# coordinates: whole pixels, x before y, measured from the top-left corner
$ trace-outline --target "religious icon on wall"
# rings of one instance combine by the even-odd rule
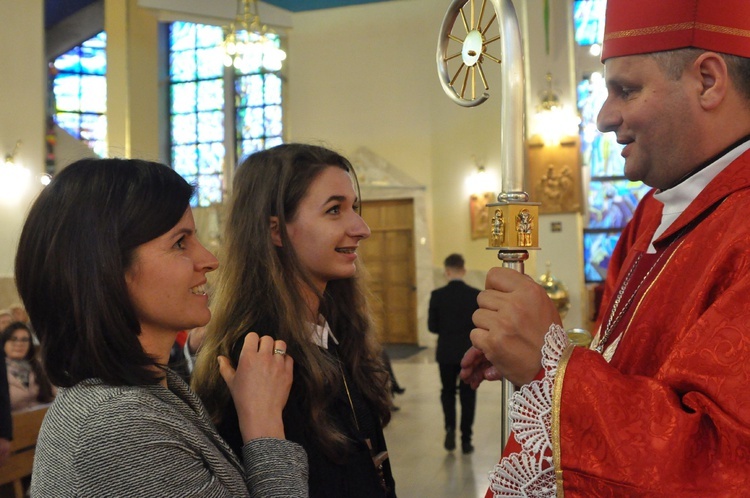
[[[582,191],[579,158],[578,142],[576,138],[562,145],[550,146],[533,142],[529,143],[529,161],[528,190],[533,201],[541,203],[539,214],[571,212],[580,212],[582,208]]]
[[[488,212],[485,205],[496,201],[494,193],[490,192],[482,194],[472,194],[470,198],[470,208],[471,236],[472,240],[480,239],[482,238],[487,239],[491,228]]]

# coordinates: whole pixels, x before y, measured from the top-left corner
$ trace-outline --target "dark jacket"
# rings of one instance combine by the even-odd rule
[[[10,400],[9,393],[9,387],[7,377],[7,371],[4,351],[0,351],[0,438],[12,440],[13,431],[12,430],[12,421]]]
[[[388,494],[383,490],[364,437],[368,437],[378,451],[387,450],[382,428],[375,414],[354,384],[348,371],[347,383],[357,414],[357,422],[361,430],[357,429],[353,419],[351,406],[343,383],[338,392],[331,392],[331,403],[326,414],[353,440],[351,452],[341,456],[341,461],[335,462],[326,456],[313,436],[304,387],[299,381],[299,366],[295,364],[294,379],[288,402],[282,413],[286,438],[301,445],[307,453],[309,466],[309,492],[311,498],[341,498],[346,497],[369,498],[395,498],[395,486],[388,458],[383,465],[384,478],[389,489]],[[229,404],[216,428],[233,449],[241,446],[241,436],[234,404]],[[274,335],[276,328],[272,325],[253,324],[249,329],[263,335]],[[232,359],[236,365],[244,339],[244,335],[236,344],[232,352]],[[329,352],[335,355],[335,346],[329,337]]]
[[[429,307],[428,322],[428,329],[432,332],[438,334],[438,340],[436,354],[436,362],[446,364],[460,364],[464,354],[471,346],[470,333],[474,326],[472,319],[473,312],[478,309],[477,298],[479,290],[466,284],[460,280],[452,280],[445,286],[432,291]]]

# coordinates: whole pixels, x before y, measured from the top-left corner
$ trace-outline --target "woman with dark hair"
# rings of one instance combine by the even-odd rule
[[[38,359],[36,348],[29,326],[22,322],[13,322],[3,330],[0,336],[0,344],[4,350],[11,406],[12,411],[22,410],[51,402],[54,397],[54,389],[48,379]]]
[[[299,144],[286,144],[251,155],[237,168],[233,190],[233,199],[226,226],[224,271],[218,276],[216,315],[209,326],[193,375],[193,387],[205,403],[225,439],[236,448],[240,443],[238,423],[229,393],[221,381],[215,358],[224,354],[236,362],[243,337],[251,331],[285,340],[295,360],[294,382],[283,416],[287,437],[306,448],[310,470],[310,495],[314,497],[394,497],[394,484],[382,429],[390,418],[389,382],[372,329],[365,294],[358,272],[356,248],[371,232],[359,214],[358,186],[351,163],[339,154],[321,147]]]
[[[189,202],[194,190],[176,172],[159,163],[122,159],[84,159],[69,166],[55,177],[33,204],[22,232],[16,259],[16,284],[41,343],[42,362],[58,393],[43,422],[36,449],[31,487],[32,496],[306,496],[307,463],[303,449],[285,439],[281,413],[291,385],[293,363],[283,342],[248,334],[235,372],[226,358],[219,358],[219,370],[239,410],[244,466],[216,432],[199,400],[179,377],[165,366],[177,332],[206,324],[210,318],[205,275],[218,267],[218,261],[198,241]]]

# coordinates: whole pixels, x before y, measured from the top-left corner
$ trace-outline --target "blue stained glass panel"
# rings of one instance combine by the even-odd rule
[[[170,23],[170,52],[186,50],[194,50],[196,47],[196,34],[199,26],[193,23],[179,22]]]
[[[106,77],[102,76],[83,76],[81,79],[80,92],[81,90],[81,103],[80,108],[81,112],[87,112],[106,113],[106,100],[107,94],[106,81]]]
[[[107,129],[107,125],[106,116],[97,114],[85,114],[81,114],[81,132],[80,130],[81,139],[88,142],[106,139]]]
[[[196,48],[214,47],[222,45],[223,41],[223,30],[220,26],[204,25],[198,24],[196,28],[197,37]]]
[[[588,228],[598,228],[621,229],[631,220],[637,205],[650,188],[640,182],[632,182],[625,179],[620,180],[591,181],[589,188],[588,208],[589,213]]]
[[[270,136],[280,135],[282,132],[282,108],[278,105],[270,105],[265,108],[265,119],[264,123],[265,127],[265,135]]]
[[[261,139],[249,139],[242,141],[242,150],[240,156],[243,158],[248,156],[251,154],[265,149],[265,140]]]
[[[605,280],[612,253],[620,237],[620,230],[609,231],[589,230],[584,230],[583,238],[584,246],[584,276],[586,283],[597,283]]]
[[[224,89],[223,80],[219,79],[214,80],[202,81],[198,81],[197,96],[197,111],[215,110],[222,109],[224,102]]]
[[[80,61],[81,61],[80,67],[82,72],[87,74],[104,76],[106,73],[106,54],[103,50],[97,49],[98,50],[84,49],[82,52]]]
[[[80,73],[81,69],[81,65],[80,57],[77,50],[73,50],[60,56],[56,58],[53,65],[59,71],[64,71]]]
[[[190,175],[195,176],[198,172],[197,147],[193,145],[187,146],[173,146],[172,149],[173,152],[172,161],[173,168],[182,176],[187,179]]]
[[[191,81],[192,80],[197,69],[196,65],[195,54],[191,51],[181,51],[179,52],[172,52],[170,55],[170,77],[173,82]]]
[[[590,174],[592,178],[619,176],[624,176],[624,159],[621,155],[623,146],[617,143],[614,133],[602,133],[597,130],[596,123],[598,114],[607,96],[607,91],[604,79],[600,73],[593,73],[590,77],[582,80],[577,87],[579,110],[581,114],[581,148],[583,164],[590,166]]]
[[[256,138],[264,136],[264,114],[262,106],[257,108],[249,108],[244,111],[244,116],[243,125],[241,129],[242,134],[251,138]]]
[[[266,104],[281,104],[282,100],[282,79],[275,74],[267,74],[265,77],[265,100]]]
[[[219,142],[224,140],[224,118],[223,111],[214,111],[212,112],[202,112],[197,115],[198,136],[197,141],[200,142],[210,142],[214,141]]]
[[[223,62],[224,58],[223,49],[221,46],[216,46],[203,49],[196,50],[196,57],[200,62],[197,68],[196,74],[198,79],[223,78],[224,66]]]
[[[174,114],[171,119],[171,137],[173,145],[189,144],[197,143],[196,114]]]
[[[106,51],[107,43],[107,39],[106,32],[103,31],[98,34],[82,43],[82,47],[98,49],[101,51]]]
[[[55,95],[55,103],[57,112],[80,112],[81,100],[80,102],[81,80],[81,76],[76,74],[71,74],[59,73],[55,78],[53,84],[53,91]]]
[[[262,75],[247,75],[240,78],[236,86],[236,90],[239,97],[239,106],[241,107],[262,106],[264,102],[263,97],[264,97],[263,86],[264,83]]]
[[[589,165],[590,169],[591,177],[596,178],[616,176],[623,176],[625,162],[621,154],[623,146],[617,143],[615,135],[611,133],[604,134],[591,131],[588,127],[584,130],[587,140],[582,142],[582,154],[584,163]]]
[[[606,5],[606,0],[575,0],[573,8],[574,30],[574,38],[577,44],[581,46],[586,46],[594,44],[601,44],[603,40],[604,26],[604,20]]]
[[[102,32],[55,59],[53,64],[57,71],[52,83],[52,91],[54,95],[55,117],[57,124],[74,137],[83,141],[99,155],[106,155],[107,149],[106,139],[107,135],[106,102],[107,97],[106,84],[106,34]]]
[[[278,137],[270,137],[265,141],[266,143],[266,148],[270,148],[274,147],[283,143],[283,140],[281,136],[276,136]]]
[[[208,206],[214,203],[220,203],[222,200],[222,189],[223,179],[221,176],[211,175],[201,175],[199,178],[198,205],[203,206]]]
[[[81,119],[81,115],[77,113],[72,113],[58,112],[56,115],[56,121],[58,125],[72,135],[76,137],[80,137]]]
[[[223,170],[223,164],[225,153],[225,149],[223,143],[203,143],[198,145],[198,166],[201,174],[220,174]]]
[[[235,140],[238,154],[242,151],[254,152],[283,142],[282,97],[282,81],[279,74],[267,71],[260,66],[261,61],[259,56],[256,64],[234,71],[234,77],[224,68],[223,33],[221,27],[186,23],[172,23],[170,30],[170,116],[173,166],[185,177],[190,176],[198,181],[198,194],[196,202],[200,205],[221,201],[223,188],[223,169],[227,159],[225,147],[226,119],[234,105],[237,133]],[[234,86],[234,101],[225,102],[225,74],[227,83]],[[279,46],[281,41],[275,36],[273,41]],[[231,109],[227,115],[227,105]]]
[[[186,83],[179,83],[171,85],[171,113],[187,113],[196,112],[197,107],[196,92],[196,88],[197,86],[195,82],[190,82]]]

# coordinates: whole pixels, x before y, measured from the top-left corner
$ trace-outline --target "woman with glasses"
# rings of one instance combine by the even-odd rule
[[[12,411],[17,411],[33,407],[37,405],[51,402],[54,397],[54,390],[43,370],[37,356],[36,348],[33,342],[31,333],[27,325],[22,322],[14,322],[4,329],[1,336],[2,345],[5,353],[10,398]]]

